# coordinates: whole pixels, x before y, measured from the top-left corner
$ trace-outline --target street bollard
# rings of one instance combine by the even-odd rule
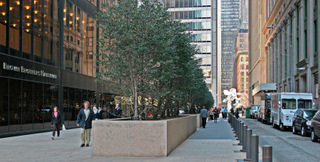
[[[247,151],[247,142],[245,141],[247,141],[246,137],[247,131],[246,131],[248,127],[245,125],[243,127],[243,141],[242,150],[240,151],[245,152]]]
[[[264,145],[262,148],[262,162],[272,162],[272,146],[268,145]]]
[[[246,157],[245,161],[250,161],[251,159],[251,139],[252,131],[249,127],[246,131],[246,147],[247,145],[246,150]]]
[[[251,161],[254,162],[258,162],[259,158],[259,136],[255,134],[254,133],[251,137]]]
[[[244,125],[241,121],[240,123],[239,136],[240,137],[239,140],[240,138],[239,142],[240,140],[239,145],[243,145],[243,125]]]

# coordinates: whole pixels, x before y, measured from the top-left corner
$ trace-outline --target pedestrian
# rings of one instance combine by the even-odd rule
[[[216,123],[217,122],[218,112],[217,108],[215,107],[213,111],[214,117],[214,122]]]
[[[241,108],[242,112],[242,116],[244,116],[244,109],[245,111],[244,107]]]
[[[213,109],[212,107],[209,111],[210,120],[213,120]]]
[[[53,130],[51,138],[53,141],[55,137],[55,133],[57,130],[57,137],[60,137],[60,130],[61,126],[63,123],[61,115],[59,111],[58,112],[58,107],[55,106],[53,109],[53,112],[51,118],[51,125],[53,128]]]
[[[91,136],[92,120],[93,120],[94,114],[93,110],[90,108],[89,107],[89,103],[90,102],[86,101],[84,103],[84,108],[81,109],[78,115],[77,120],[77,126],[81,128],[81,138],[82,142],[81,147],[84,147],[86,142],[86,147],[89,147],[90,140]]]
[[[115,107],[114,113],[116,118],[120,118],[122,114],[122,111],[119,103],[117,104],[116,105],[116,109]]]
[[[102,115],[103,111],[101,107],[98,107],[98,119],[101,120],[102,119]]]
[[[204,105],[200,112],[200,116],[202,119],[202,126],[204,129],[206,125],[206,121],[208,117],[208,112],[206,108],[205,107]]]
[[[93,120],[98,120],[98,109],[95,107],[93,107],[93,109],[94,115]]]
[[[221,110],[222,117],[225,118],[224,109],[226,108],[222,107]]]
[[[225,120],[227,117],[228,112],[227,108],[224,108],[224,113],[223,111],[224,115]]]
[[[239,117],[239,108],[236,108],[235,115],[238,120]]]

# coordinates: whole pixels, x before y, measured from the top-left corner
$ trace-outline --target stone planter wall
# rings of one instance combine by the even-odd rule
[[[191,135],[195,132],[200,125],[199,119],[200,121],[199,115],[185,115],[182,117],[167,120],[151,121],[143,121],[121,120],[117,119],[113,120],[105,120],[93,121],[93,142],[92,146],[93,156],[123,157],[162,157],[167,156],[178,146]]]

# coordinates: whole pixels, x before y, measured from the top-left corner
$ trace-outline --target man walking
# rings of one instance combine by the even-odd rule
[[[84,108],[81,109],[78,115],[77,122],[77,126],[80,127],[81,127],[81,138],[82,142],[81,147],[84,147],[86,142],[86,147],[88,147],[90,142],[91,134],[92,122],[94,115],[94,114],[93,110],[89,108],[89,103],[90,102],[86,101],[84,103]]]
[[[200,116],[202,119],[202,127],[205,128],[206,124],[206,120],[208,117],[208,112],[206,108],[205,107],[204,105],[200,112]]]

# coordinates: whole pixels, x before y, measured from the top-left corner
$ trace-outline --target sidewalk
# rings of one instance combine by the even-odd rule
[[[29,135],[6,138],[0,139],[0,157],[1,161],[115,161],[138,161],[148,162],[155,161],[159,162],[174,161],[201,161],[205,162],[209,161],[216,162],[234,162],[238,159],[245,159],[245,153],[238,152],[242,147],[235,145],[239,142],[235,140],[230,126],[225,119],[219,119],[217,124],[212,121],[209,121],[205,129],[201,128],[196,131],[193,135],[179,146],[167,157],[159,158],[161,157],[150,157],[152,158],[144,157],[124,158],[96,157],[92,157],[92,146],[88,147],[80,148],[80,129],[75,129],[64,131],[59,139],[51,140],[51,132]]]

